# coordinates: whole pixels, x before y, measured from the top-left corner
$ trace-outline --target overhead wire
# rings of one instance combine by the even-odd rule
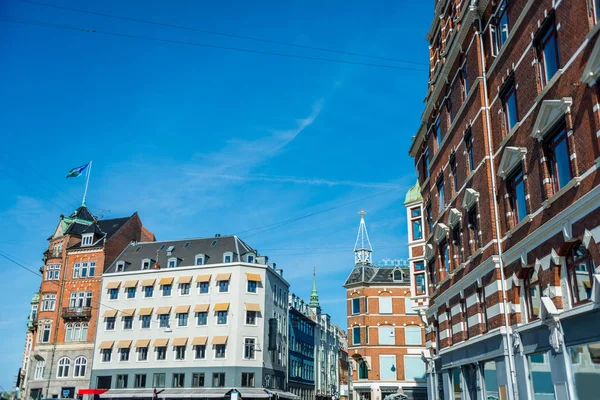
[[[237,47],[232,47],[213,45],[205,43],[201,43],[178,40],[164,39],[140,35],[129,34],[117,32],[77,27],[69,25],[56,24],[43,21],[16,18],[11,16],[0,15],[1,21],[29,25],[33,25],[52,28],[90,33],[96,33],[110,36],[132,38],[163,43],[176,44],[199,47],[241,52],[297,59],[302,59],[343,64],[357,65],[409,71],[427,72],[428,70],[424,68],[406,67],[391,65],[342,60],[320,57],[308,56],[304,56],[286,53],[257,50]]]
[[[351,52],[333,49],[291,43],[287,42],[229,33],[172,24],[129,17],[122,16],[94,11],[62,6],[40,2],[29,0],[21,0],[22,2],[36,5],[46,7],[105,17],[146,24],[202,33],[246,40],[312,50],[314,50],[352,56],[404,63],[409,64],[429,66],[429,63],[404,60],[395,58],[378,56],[355,52]]]

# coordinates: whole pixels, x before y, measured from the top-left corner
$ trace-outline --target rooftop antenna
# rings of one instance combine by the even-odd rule
[[[364,217],[366,213],[363,209],[358,213],[361,217],[358,233],[356,241],[354,248],[355,258],[355,264],[359,264],[368,265],[372,264],[372,247],[369,238],[365,223]]]

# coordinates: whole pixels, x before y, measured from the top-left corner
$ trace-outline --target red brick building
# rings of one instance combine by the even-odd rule
[[[412,307],[410,296],[409,270],[402,267],[387,268],[374,266],[371,261],[372,248],[367,233],[363,214],[355,249],[356,263],[344,286],[347,290],[348,354],[352,367],[351,397],[355,400],[384,400],[389,394],[404,393],[410,399],[426,399],[425,378],[425,368],[421,355],[424,349],[424,323]]]
[[[26,398],[77,398],[79,389],[89,388],[95,335],[98,318],[98,303],[100,299],[101,278],[104,271],[131,241],[155,241],[154,235],[143,226],[137,213],[125,218],[100,220],[93,216],[85,206],[80,206],[71,216],[61,216],[59,223],[49,241],[49,248],[44,254],[44,266],[41,270],[43,276],[40,288],[37,323],[33,328],[33,343],[25,387]]]
[[[423,252],[427,273],[427,339],[430,344],[428,379],[431,399],[520,399],[533,398],[582,399],[595,398],[594,381],[600,377],[599,285],[600,197],[598,166],[600,162],[600,91],[596,82],[600,72],[600,44],[598,40],[600,5],[598,0],[515,0],[493,1],[438,0],[428,35],[431,66],[422,124],[409,149],[418,172],[424,219]]]

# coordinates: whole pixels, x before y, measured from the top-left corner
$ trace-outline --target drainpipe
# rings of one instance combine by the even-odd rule
[[[497,194],[496,175],[493,157],[492,139],[491,128],[489,100],[486,77],[486,67],[483,43],[483,29],[481,16],[476,6],[474,10],[477,14],[477,18],[479,26],[479,34],[480,55],[483,77],[482,82],[484,91],[486,123],[487,127],[488,150],[490,157],[490,164],[492,188],[492,195],[494,211],[496,236],[498,251],[498,261],[500,266],[502,297],[504,312],[504,323],[506,331],[506,340],[509,359],[510,379],[513,399],[519,398],[515,367],[514,352],[511,333],[512,331],[508,321],[509,315],[508,303],[506,298],[507,294],[505,275],[504,273],[503,252],[500,233],[498,204],[496,196]]]

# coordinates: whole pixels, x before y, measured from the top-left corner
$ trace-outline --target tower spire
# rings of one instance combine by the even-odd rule
[[[312,289],[310,297],[310,301],[309,306],[311,307],[320,308],[319,300],[316,281],[316,269],[317,268],[313,267],[313,282]]]
[[[372,248],[367,231],[365,223],[364,217],[366,213],[363,209],[359,213],[361,217],[357,238],[354,248],[355,256],[355,264],[361,264],[368,265],[372,264]]]

